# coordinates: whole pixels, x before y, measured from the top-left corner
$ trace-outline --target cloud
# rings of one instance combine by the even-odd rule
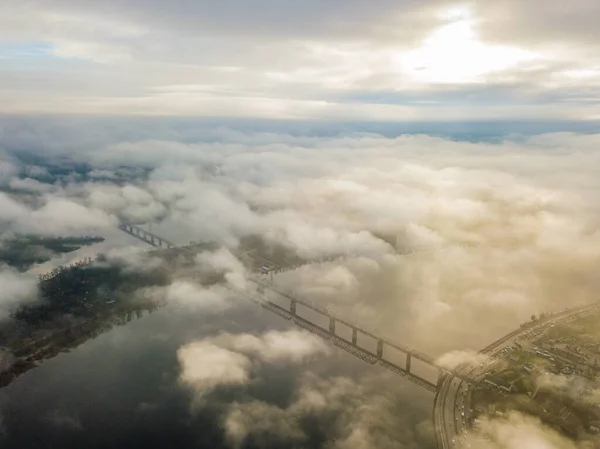
[[[238,334],[236,335],[224,334],[217,338],[223,344],[237,351],[259,359],[268,363],[301,363],[318,356],[326,355],[330,353],[330,348],[323,340],[316,336],[299,330],[290,330],[286,331],[270,331],[258,336],[250,334]]]
[[[336,448],[353,447],[364,449],[405,447],[415,448],[426,441],[420,436],[416,437],[412,432],[412,426],[406,416],[394,412],[394,399],[398,400],[395,390],[384,394],[367,378],[360,385],[347,378],[337,377],[327,380],[321,379],[307,373],[302,379],[292,401],[284,408],[256,400],[248,402],[231,404],[223,422],[225,434],[232,447],[241,447],[250,441],[258,445],[278,444],[283,445],[305,445],[319,434],[324,443]],[[311,422],[318,423],[327,422],[325,426],[320,425],[317,433],[311,426]]]
[[[514,448],[519,449],[524,448],[574,449],[580,446],[575,442],[561,435],[554,430],[542,424],[535,418],[531,417],[515,412],[511,412],[504,419],[482,420],[481,434],[486,436],[488,439],[481,439],[476,436],[468,437],[468,441],[472,446],[484,449]]]
[[[86,189],[90,204],[93,206],[119,216],[128,221],[133,223],[153,221],[165,215],[166,211],[165,206],[154,198],[150,192],[139,187],[130,184],[123,186],[108,185],[86,184]]]
[[[18,168],[13,164],[9,161],[3,160],[5,156],[0,159],[0,185],[3,186],[10,183],[14,177],[18,175]],[[1,154],[0,152],[0,156],[4,156]]]
[[[116,219],[100,209],[87,207],[72,200],[55,195],[48,196],[45,203],[40,207],[30,207],[17,199],[10,196],[0,191],[0,206],[3,211],[0,223],[20,233],[33,233],[47,235],[53,235],[78,232],[107,227],[112,227],[116,225]]]
[[[489,358],[485,355],[471,351],[462,351],[452,351],[445,354],[438,358],[436,362],[437,365],[445,368],[451,370],[461,367],[467,368],[469,367],[473,368],[482,363],[486,362]]]
[[[247,404],[234,404],[228,414],[223,426],[224,426],[227,439],[233,447],[241,447],[245,439],[252,434],[257,441],[262,445],[275,437],[286,442],[302,440],[306,437],[298,427],[298,423],[292,418],[277,408],[261,402]]]
[[[195,261],[199,266],[200,269],[207,267],[219,273],[224,273],[225,280],[228,285],[238,291],[244,291],[247,287],[247,274],[246,269],[240,260],[239,260],[226,248],[221,248],[214,252],[201,252],[196,256]]]
[[[550,373],[543,373],[537,377],[536,377],[535,381],[537,388],[556,390],[566,390],[571,384],[573,379],[570,379],[569,377],[561,375],[557,375]]]
[[[133,121],[130,128],[119,128],[118,134],[136,136],[123,142],[90,129],[91,143],[86,147],[73,129],[75,145],[65,138],[56,138],[62,149],[45,147],[50,128],[56,133],[60,126],[36,129],[45,139],[30,147],[66,157],[75,153],[94,168],[109,167],[114,170],[129,160],[146,171],[133,181],[116,185],[86,181],[37,197],[45,205],[33,207],[17,196],[1,195],[4,215],[14,224],[23,223],[42,232],[111,223],[111,215],[133,210],[140,219],[155,219],[155,232],[179,243],[220,241],[230,249],[199,257],[197,265],[225,275],[230,287],[244,288],[245,271],[232,255],[241,239],[258,235],[268,248],[307,258],[352,254],[356,257],[317,265],[274,276],[277,286],[323,305],[385,335],[435,355],[461,348],[477,350],[476,342],[491,342],[535,314],[594,301],[599,284],[593,268],[600,261],[599,156],[595,149],[600,141],[599,134],[554,133],[489,142],[470,143],[422,135],[403,135],[391,138],[373,134],[345,133],[321,137],[299,133],[249,132],[207,125],[200,135],[180,124],[158,131],[162,140],[146,140]],[[199,288],[184,280],[162,293],[183,304],[219,304],[226,291]],[[24,145],[23,137],[14,137],[11,146]],[[166,140],[170,134],[181,141]]]
[[[194,394],[193,405],[197,405],[207,392],[219,386],[234,385],[242,385],[250,382],[254,362],[275,363],[289,363],[300,364],[320,355],[325,355],[329,353],[329,349],[322,340],[315,336],[307,333],[295,330],[281,332],[277,331],[271,331],[259,336],[248,334],[224,334],[189,343],[178,349],[178,358],[181,369],[180,379],[184,384],[193,388]]]
[[[0,348],[0,373],[2,373],[8,371],[12,366],[15,360],[15,358],[13,354],[7,350],[3,348]]]
[[[234,305],[232,289],[245,292],[247,271],[235,255],[241,240],[252,235],[276,255],[312,258],[342,254],[347,258],[316,264],[273,276],[278,287],[313,301],[401,343],[441,357],[437,361],[450,369],[463,363],[480,363],[481,357],[473,352],[514,328],[534,314],[595,301],[599,285],[595,269],[600,261],[599,156],[596,150],[600,136],[563,133],[511,138],[497,143],[469,143],[422,135],[387,137],[370,134],[345,134],[322,137],[279,133],[248,133],[222,128],[204,136],[166,127],[160,140],[96,136],[75,155],[93,170],[117,170],[127,162],[145,169],[138,177],[113,184],[82,176],[44,193],[0,194],[2,217],[15,229],[68,232],[94,226],[113,227],[115,215],[130,213],[131,219],[152,220],[155,232],[175,241],[222,242],[225,247],[198,255],[191,271],[177,270],[172,284],[142,292],[176,305],[214,314]],[[395,420],[393,399],[347,380],[322,381],[306,379],[289,403],[276,404],[240,397],[222,420],[230,444],[240,446],[251,440],[305,444],[310,433],[305,423],[315,417],[333,423],[325,432],[337,447],[386,448],[403,441],[407,447],[418,447],[429,430],[403,427]],[[280,332],[221,334],[182,346],[178,352],[182,382],[201,398],[218,388],[247,386],[270,364],[302,365],[330,355],[330,347],[313,335],[292,330]],[[518,447],[523,441],[549,448],[563,443],[526,418],[509,418],[523,439],[516,442],[507,427],[492,428],[492,447]],[[134,267],[154,267],[133,248],[108,250],[109,258]],[[78,144],[46,143],[45,133],[35,149],[50,145],[49,154],[74,157]],[[223,273],[226,285],[202,286],[198,278],[208,273]],[[20,287],[8,298],[9,309],[29,296]],[[18,286],[16,273],[1,273]],[[19,136],[10,145],[22,143]]]
[[[229,299],[232,293],[222,286],[218,285],[209,287],[204,287],[192,280],[183,279],[176,279],[165,287],[153,287],[149,289],[141,291],[140,294],[150,297],[159,302],[167,302],[173,306],[178,307],[192,311],[201,311],[214,313],[223,311],[231,306]]]
[[[37,300],[37,279],[31,275],[21,274],[9,268],[4,267],[0,267],[0,284],[2,288],[0,292],[0,321],[6,320],[12,312],[16,311],[18,307],[24,304],[33,302]]]
[[[138,271],[151,271],[160,267],[163,262],[157,257],[148,254],[147,248],[141,247],[124,246],[120,247],[110,248],[103,254],[108,262],[123,265],[127,269]]]
[[[197,391],[202,392],[220,385],[237,385],[247,383],[250,378],[251,361],[244,355],[217,346],[207,341],[199,341],[185,345],[178,350],[177,355],[181,368],[180,381],[193,387]]]
[[[49,192],[53,188],[50,185],[42,183],[35,179],[27,178],[23,179],[17,178],[13,178],[10,182],[9,187],[14,190],[21,191],[39,193]]]

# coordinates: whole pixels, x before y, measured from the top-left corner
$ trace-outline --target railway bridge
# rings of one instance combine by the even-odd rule
[[[282,266],[273,261],[249,252],[245,255],[269,266],[267,270],[250,275],[250,281],[257,286],[257,295],[249,299],[266,309],[306,330],[332,342],[335,346],[344,350],[370,364],[377,364],[398,375],[405,377],[416,384],[436,394],[445,377],[450,376],[460,379],[469,384],[480,384],[475,379],[464,373],[449,370],[437,364],[436,360],[429,355],[401,344],[381,337],[377,332],[369,330],[343,317],[338,316],[325,308],[310,301],[298,298],[278,289],[275,284],[273,274],[296,268],[301,265]],[[193,245],[178,247],[168,240],[132,224],[123,223],[118,227],[128,234],[154,247],[169,249],[175,248],[185,253],[193,254]],[[415,372],[414,365],[415,360],[433,369],[437,374],[433,380]],[[306,261],[306,263],[317,263],[347,256],[337,257]],[[300,312],[309,310],[309,316]],[[279,301],[272,300],[275,296]]]

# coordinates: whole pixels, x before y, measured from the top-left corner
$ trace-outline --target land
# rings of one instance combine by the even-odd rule
[[[479,386],[471,388],[470,399],[466,406],[467,427],[477,430],[483,420],[493,420],[515,411],[538,418],[549,426],[572,439],[580,441],[596,441],[600,428],[600,370],[598,364],[600,357],[600,330],[597,325],[600,315],[600,310],[596,308],[585,313],[560,321],[549,321],[547,325],[538,327],[523,334],[510,345],[495,354],[481,371]]]
[[[46,262],[50,260],[57,255],[74,251],[82,247],[99,243],[104,241],[103,237],[92,236],[74,237],[49,237],[33,235],[17,235],[10,238],[6,238],[0,241],[0,264],[4,263],[20,271],[25,271],[34,265]]]
[[[39,297],[15,311],[11,318],[0,323],[0,386],[4,386],[45,359],[50,358],[77,346],[116,325],[125,324],[134,317],[157,309],[161,304],[154,298],[133,294],[146,288],[165,286],[170,282],[170,272],[162,266],[152,270],[135,270],[117,263],[108,263],[102,255],[92,259],[86,259],[67,267],[58,268],[39,278]]]

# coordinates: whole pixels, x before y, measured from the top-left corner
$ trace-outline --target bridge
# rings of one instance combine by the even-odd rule
[[[309,301],[298,298],[280,290],[275,286],[273,275],[297,268],[303,264],[285,266],[249,251],[244,255],[266,265],[267,271],[251,276],[249,280],[257,286],[258,295],[250,300],[281,317],[310,332],[330,341],[337,347],[370,364],[377,364],[396,374],[404,377],[431,392],[436,393],[446,376],[451,376],[469,384],[480,384],[477,380],[464,373],[449,370],[437,364],[434,358],[421,352],[381,337],[375,332],[351,322],[345,318],[333,314],[328,310]],[[159,248],[175,248],[185,253],[193,254],[192,245],[185,247],[178,247],[167,240],[132,224],[124,223],[118,227],[130,235],[146,243]],[[417,374],[414,371],[413,360],[417,360],[437,371],[437,379],[433,381]],[[352,256],[342,255],[307,261],[303,265],[336,260]],[[267,298],[267,292],[287,302],[283,306]],[[300,313],[299,307],[310,312],[314,315],[310,318]],[[403,363],[396,362],[399,357],[404,357]],[[348,335],[342,335],[342,330]]]
[[[119,223],[119,229],[132,236],[138,239],[155,247],[169,249],[178,246],[168,240],[158,236],[137,226],[131,224],[125,223]]]

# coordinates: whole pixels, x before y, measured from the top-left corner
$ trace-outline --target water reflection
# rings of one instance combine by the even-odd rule
[[[0,391],[0,409],[2,413],[2,444],[6,447],[29,448],[136,447],[218,448],[231,446],[225,438],[222,426],[224,413],[232,403],[257,399],[284,408],[290,403],[303,374],[310,372],[319,377],[328,378],[343,375],[360,382],[363,377],[377,375],[382,393],[390,393],[398,405],[397,425],[404,427],[410,443],[425,447],[432,442],[417,430],[430,418],[431,395],[412,386],[404,380],[362,363],[341,352],[333,352],[329,359],[321,359],[299,366],[263,365],[251,383],[244,386],[219,388],[208,395],[201,407],[191,408],[192,393],[179,382],[180,367],[177,358],[177,349],[191,341],[223,332],[238,333],[247,332],[256,333],[289,327],[288,323],[249,303],[241,302],[225,312],[214,314],[170,306],[158,309],[151,314],[145,312],[123,326],[114,327],[65,353],[61,353],[22,375],[11,384]],[[308,423],[302,424],[309,435],[303,446],[280,439],[246,441],[243,447],[324,447],[329,437],[327,427],[333,423]]]

